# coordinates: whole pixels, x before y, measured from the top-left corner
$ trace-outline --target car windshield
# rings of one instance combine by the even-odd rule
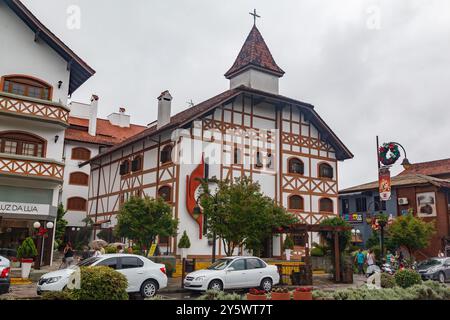
[[[91,257],[86,259],[85,259],[79,262],[76,266],[80,267],[83,266],[89,266],[98,261],[101,257]]]
[[[231,259],[220,259],[218,260],[207,268],[209,270],[222,270],[226,268],[233,260]]]
[[[442,262],[441,260],[435,259],[428,259],[430,260],[426,260],[419,263],[418,266],[420,268],[428,268],[433,266],[437,266],[441,264]]]

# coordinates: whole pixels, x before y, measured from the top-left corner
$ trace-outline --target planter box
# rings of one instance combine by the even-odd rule
[[[312,297],[312,292],[306,292],[294,291],[293,294],[293,299],[296,300],[313,300]]]
[[[267,296],[265,295],[255,295],[248,293],[247,294],[247,300],[260,301],[265,300],[263,301],[267,300]]]
[[[273,292],[271,294],[271,300],[291,300],[291,296],[290,292],[285,293],[281,293]]]

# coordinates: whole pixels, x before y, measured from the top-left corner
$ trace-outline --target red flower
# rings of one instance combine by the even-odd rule
[[[309,292],[313,291],[313,287],[297,287],[296,290],[298,292]]]
[[[263,290],[257,289],[255,288],[253,288],[249,290],[249,293],[255,295],[264,295],[267,293]]]

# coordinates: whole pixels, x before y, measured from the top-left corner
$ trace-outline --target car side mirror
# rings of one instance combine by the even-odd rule
[[[226,270],[229,271],[234,271],[235,270],[234,267],[230,267]]]

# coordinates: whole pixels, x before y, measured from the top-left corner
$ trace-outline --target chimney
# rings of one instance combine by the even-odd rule
[[[158,98],[158,110],[157,125],[157,129],[159,129],[164,126],[170,123],[171,111],[171,105],[172,97],[167,89],[166,91],[162,92]]]
[[[124,107],[120,107],[122,108],[119,108],[119,112],[110,114],[108,117],[109,122],[113,125],[121,127],[130,127],[130,116],[126,114],[125,115],[126,110]]]
[[[89,135],[94,136],[96,135],[97,113],[98,115],[98,102],[99,98],[98,96],[93,94],[91,98],[91,106],[89,114],[89,126],[88,131]]]

